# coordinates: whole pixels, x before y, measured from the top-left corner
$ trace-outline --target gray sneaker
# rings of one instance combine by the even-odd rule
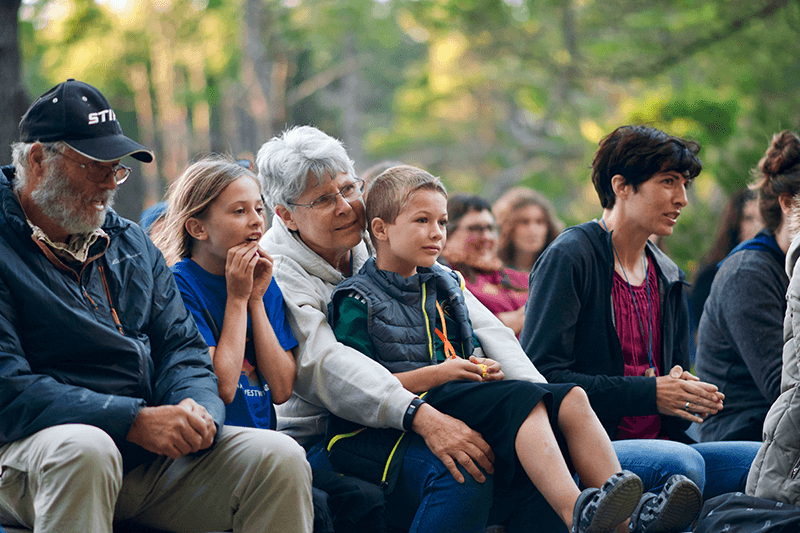
[[[670,477],[659,494],[645,493],[633,513],[628,530],[632,533],[681,533],[689,530],[699,515],[703,503],[701,493],[696,484],[683,475],[676,474]]]
[[[630,516],[641,498],[643,488],[641,480],[637,475],[624,469],[610,477],[601,488],[588,488],[579,495],[574,507],[571,533],[608,533]]]

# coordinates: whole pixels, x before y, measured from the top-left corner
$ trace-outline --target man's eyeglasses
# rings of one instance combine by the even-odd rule
[[[86,178],[91,182],[99,184],[105,182],[109,175],[113,175],[116,185],[119,185],[125,182],[131,173],[131,169],[123,165],[119,164],[110,167],[104,166],[97,163],[84,164],[69,156],[64,152],[59,151],[53,148],[47,148],[51,151],[59,154],[69,160],[77,164],[86,171]]]
[[[363,193],[364,180],[356,178],[354,181],[344,186],[335,193],[331,193],[321,196],[313,201],[309,204],[301,204],[289,202],[289,205],[301,207],[305,207],[322,211],[331,210],[336,206],[337,201],[336,196],[340,195],[349,203],[361,197]]]

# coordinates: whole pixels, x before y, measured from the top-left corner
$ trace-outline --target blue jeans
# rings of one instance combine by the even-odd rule
[[[634,472],[642,479],[645,491],[659,492],[669,477],[674,474],[683,474],[694,482],[702,490],[704,500],[729,492],[743,491],[750,467],[761,444],[757,442],[736,441],[712,442],[689,445],[666,440],[632,439],[612,442],[622,468]]]
[[[411,533],[484,533],[492,498],[493,486],[492,476],[487,474],[485,483],[479,483],[459,465],[466,482],[459,484],[441,461],[430,451],[421,438],[415,436],[406,452],[402,469],[393,491],[386,495],[387,505],[387,523],[397,528],[407,530]],[[308,452],[307,457],[313,469],[333,470],[323,448],[319,443]]]

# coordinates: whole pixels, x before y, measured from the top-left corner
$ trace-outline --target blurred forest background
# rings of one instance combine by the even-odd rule
[[[691,201],[666,244],[670,254],[689,273],[714,236],[717,218],[729,193],[746,185],[773,132],[798,128],[800,93],[800,1],[789,0],[2,0],[0,10],[0,70],[3,74],[0,149],[3,165],[10,160],[8,144],[18,138],[16,123],[32,99],[70,76],[97,85],[110,100],[127,135],[156,150],[156,164],[138,166],[118,195],[117,211],[136,221],[142,209],[161,199],[168,183],[200,153],[223,152],[252,158],[262,143],[292,124],[311,124],[343,140],[359,172],[386,158],[420,166],[443,178],[450,191],[479,193],[492,201],[514,184],[536,187],[554,201],[560,217],[570,225],[600,215],[599,203],[588,179],[591,159],[600,138],[621,124],[642,122],[701,142],[704,170],[690,191]]]

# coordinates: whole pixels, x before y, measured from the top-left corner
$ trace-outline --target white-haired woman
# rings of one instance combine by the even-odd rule
[[[337,341],[327,321],[327,307],[332,290],[347,277],[358,271],[369,255],[363,241],[365,217],[361,180],[357,180],[353,165],[340,142],[311,126],[295,127],[261,146],[256,161],[260,178],[276,215],[263,243],[274,259],[274,275],[284,293],[289,323],[299,343],[296,354],[298,373],[292,398],[278,409],[278,426],[310,449],[309,460],[318,469],[328,461],[320,445],[329,411],[365,426],[403,429],[414,434],[401,469],[386,477],[389,522],[414,531],[483,532],[492,499],[492,483],[485,483],[492,471],[492,451],[480,435],[457,420],[442,414],[405,389],[384,367]],[[466,297],[476,334],[487,353],[502,363],[506,376],[535,381],[544,380],[526,357],[510,331],[468,293]]]

